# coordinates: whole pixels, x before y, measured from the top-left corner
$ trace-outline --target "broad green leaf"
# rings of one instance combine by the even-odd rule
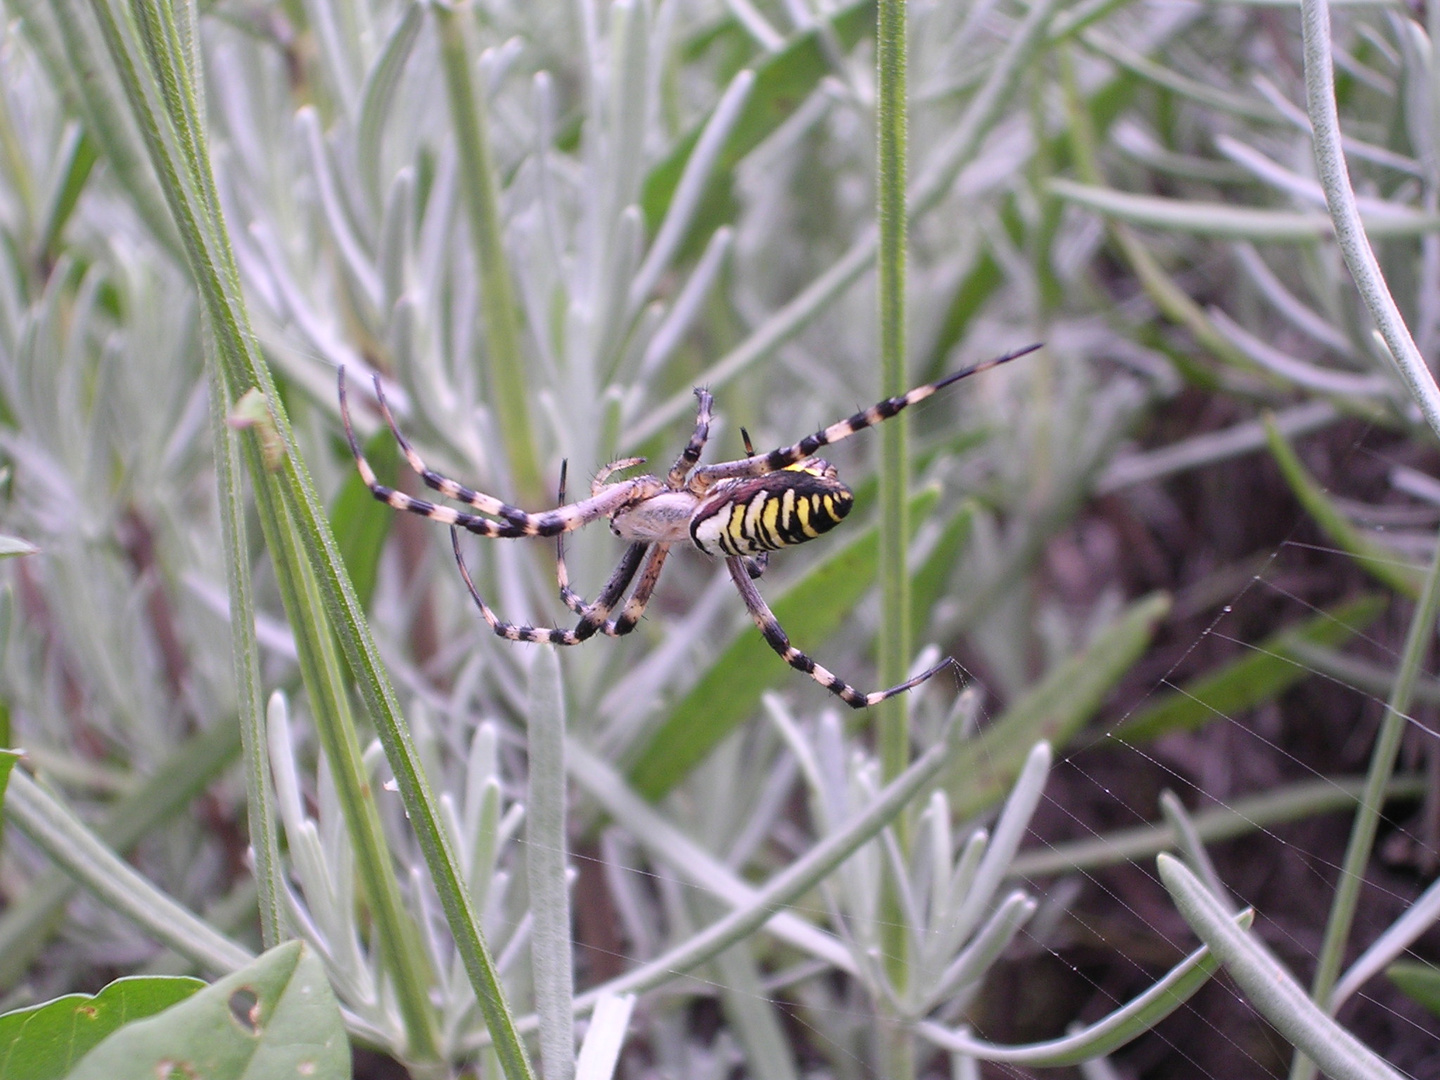
[[[187,998],[206,985],[194,977],[150,977],[125,977],[112,982],[95,995],[71,994],[41,1004],[0,1015],[0,1080],[50,1080],[66,1076],[83,1056],[120,1026],[150,1017]]]
[[[351,469],[332,505],[329,516],[341,555],[361,604],[368,607],[376,584],[380,559],[386,538],[396,516],[392,510],[375,499],[356,469]],[[396,486],[401,452],[388,430],[382,427],[363,447],[364,454],[375,470],[381,484],[391,487]]]
[[[1087,649],[1056,666],[1035,688],[1007,708],[996,722],[965,744],[941,781],[949,792],[955,817],[962,820],[984,809],[1005,795],[1034,744],[1046,739],[1058,750],[1066,746],[1071,736],[1096,712],[1107,693],[1128,671],[1149,644],[1157,625],[1170,608],[1169,596],[1154,593],[1134,603],[1096,637]]]
[[[730,215],[728,182],[733,166],[784,122],[798,108],[833,67],[826,48],[837,44],[843,50],[851,49],[862,36],[874,30],[874,0],[858,0],[831,16],[827,27],[816,27],[795,36],[785,47],[756,64],[756,79],[743,111],[717,161],[711,183],[690,226],[689,236],[705,236]],[[709,117],[705,115],[681,138],[667,157],[653,168],[645,180],[641,200],[647,228],[652,235],[665,215],[688,160]]]
[[[1351,555],[1362,568],[1379,582],[1411,598],[1418,597],[1420,589],[1419,570],[1406,563],[1394,552],[1371,540],[1345,517],[1307,470],[1276,424],[1272,413],[1264,416],[1268,446],[1297,499],[1332,540]]]
[[[0,535],[0,558],[37,554],[39,550],[36,546],[24,540],[15,537]]]
[[[1291,649],[1297,643],[1337,645],[1363,630],[1384,608],[1386,601],[1381,595],[1370,594],[1348,602],[1269,637],[1243,657],[1191,682],[1136,712],[1116,728],[1114,735],[1129,742],[1149,740],[1171,731],[1196,729],[1220,715],[1231,716],[1275,697],[1310,674],[1310,667],[1293,656]]]
[[[1440,969],[1430,964],[1414,962],[1397,962],[1386,968],[1386,975],[1401,991],[1433,1013],[1440,1017]]]
[[[640,794],[655,800],[674,786],[739,724],[753,713],[764,691],[785,680],[800,677],[782,661],[754,628],[748,623],[673,710],[629,772],[632,783]],[[874,584],[878,557],[878,531],[873,525],[817,565],[776,598],[768,601],[774,614],[798,648],[809,649],[821,644]],[[922,521],[939,496],[932,487],[911,498],[911,516],[913,521]]]
[[[300,941],[290,941],[266,952],[244,968],[220,980],[164,1012],[121,1028],[85,1055],[67,1080],[154,1080],[158,1077],[193,1077],[208,1080],[345,1080],[351,1076],[349,1046],[337,1003],[317,956]]]

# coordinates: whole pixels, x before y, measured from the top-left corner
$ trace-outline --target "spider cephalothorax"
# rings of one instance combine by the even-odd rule
[[[561,473],[561,507],[533,514],[466,487],[429,469],[397,427],[377,377],[375,387],[381,411],[408,462],[428,487],[479,512],[472,513],[413,497],[380,484],[361,452],[350,424],[343,367],[339,374],[339,397],[346,435],[362,478],[376,498],[391,506],[450,525],[455,556],[470,593],[492,631],[509,640],[573,646],[599,633],[617,637],[630,632],[643,614],[672,545],[688,541],[707,555],[724,557],[735,585],[765,639],[787,663],[815,679],[855,708],[872,705],[920,684],[953,661],[948,660],[896,686],[867,694],[860,692],[792,646],[754,584],[769,552],[815,538],[838,525],[849,514],[854,498],[829,462],[814,456],[815,451],[883,421],[950,384],[1033,351],[1032,345],[889,398],[794,443],[762,455],[754,454],[745,435],[748,457],[711,465],[698,464],[709,434],[713,396],[697,388],[697,420],[689,442],[665,477],[644,475],[611,482],[611,475],[644,463],[636,457],[607,465],[596,477],[588,499],[564,505],[564,467]],[[561,599],[581,618],[573,630],[519,626],[501,621],[478,594],[461,555],[458,532],[461,528],[485,537],[555,536]],[[608,516],[613,534],[630,542],[625,555],[595,601],[589,604],[569,587],[562,535]],[[635,587],[619,616],[611,615],[632,583]]]

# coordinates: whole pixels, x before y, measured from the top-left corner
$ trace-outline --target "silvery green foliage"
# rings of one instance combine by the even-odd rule
[[[352,848],[323,753],[317,762],[314,817],[306,810],[306,789],[296,756],[298,747],[285,698],[276,693],[268,706],[269,754],[295,890],[288,893],[288,913],[297,932],[317,948],[354,1030],[404,1053],[404,1024],[384,979],[377,947],[359,924]],[[523,807],[502,794],[495,725],[486,723],[476,729],[466,758],[441,797],[442,811],[477,907],[483,914],[483,930],[513,993],[524,994],[528,968],[522,961],[529,936],[529,918],[523,896],[512,889],[517,853],[514,840],[524,817]],[[458,1060],[480,1025],[473,990],[455,953],[431,887],[419,870],[411,873],[408,886],[423,945],[438,979],[436,1000],[441,1012],[442,1052],[447,1060]],[[375,791],[385,791],[386,764],[377,744],[372,744],[364,758]],[[406,845],[402,825],[392,819],[397,847]]]
[[[40,552],[3,568],[24,632],[13,634],[0,660],[0,688],[19,742],[64,779],[77,802],[99,808],[161,762],[184,734],[225,721],[234,714],[228,628],[207,600],[209,583],[224,579],[208,462],[207,410],[195,307],[186,276],[115,191],[95,190],[64,217],[62,192],[85,152],[79,128],[63,111],[35,55],[7,24],[0,119],[7,137],[7,179],[0,187],[0,225],[7,251],[0,270],[0,447],[7,465],[0,530],[37,546]],[[135,853],[146,873],[179,898],[203,906],[224,879],[224,852],[210,832],[188,817],[174,822]],[[127,924],[86,900],[74,906],[78,931],[52,953],[47,989],[69,989],[75,967],[141,963],[154,949]],[[7,892],[22,896],[31,874],[41,869],[24,843],[16,843]],[[57,222],[64,225],[63,245],[48,235]]]
[[[742,420],[760,443],[785,443],[875,398],[873,300],[865,281],[837,294],[780,347],[720,372],[715,354],[774,332],[773,318],[867,236],[871,220],[873,73],[868,47],[830,57],[832,73],[732,177],[739,213],[680,251],[705,157],[658,229],[647,233],[639,207],[645,176],[681,133],[708,116],[717,143],[752,87],[717,61],[679,63],[678,49],[734,10],[750,13],[737,32],[771,51],[820,12],[795,3],[764,13],[714,2],[542,3],[475,3],[475,79],[485,96],[499,177],[504,240],[524,324],[524,362],[538,457],[551,474],[568,458],[577,493],[594,470],[655,434],[683,442],[692,382],[723,381],[713,454],[738,455]],[[26,745],[89,765],[95,735],[124,768],[144,776],[191,726],[227,721],[233,710],[223,571],[208,450],[198,314],[170,234],[128,200],[119,170],[91,175],[54,266],[36,249],[77,136],[62,106],[65,23],[39,6],[19,5],[32,36],[7,40],[4,122],[17,132],[32,184],[0,184],[1,222],[20,257],[0,261],[0,446],[15,469],[0,524],[46,553],[4,572],[48,627],[44,639],[16,637],[5,657],[5,692]],[[284,381],[307,465],[328,496],[354,471],[335,445],[334,367],[346,365],[358,406],[373,367],[387,371],[400,418],[432,463],[476,486],[511,494],[488,375],[477,269],[431,15],[422,4],[311,0],[299,44],[284,7],[206,12],[199,25],[215,170],[255,332]],[[1123,341],[1122,326],[1050,311],[1051,370],[1002,373],[939,402],[917,427],[930,440],[986,425],[990,442],[959,460],[944,453],[922,478],[983,499],[974,549],[936,610],[931,639],[970,630],[1011,691],[1023,685],[1033,626],[1024,602],[996,603],[1067,514],[1146,394],[1167,390],[1169,370]],[[451,572],[442,529],[418,555],[390,546],[372,617],[446,804],[450,827],[514,1002],[528,1008],[525,907],[512,838],[520,820],[499,751],[514,731],[489,719],[523,710],[529,652],[485,634]],[[1042,215],[1023,179],[1035,151],[1035,119],[1018,100],[915,230],[911,282],[916,357],[946,368],[1000,351],[1042,312],[1032,266],[1007,232],[997,204],[1011,195],[1029,226]],[[324,958],[356,1030],[398,1050],[400,1023],[356,910],[348,847],[327,769],[274,705],[270,754],[290,856],[291,918]],[[576,729],[619,759],[744,619],[722,570],[677,556],[666,570],[671,590],[631,644],[597,641],[564,661]],[[954,846],[933,803],[912,866],[898,866],[886,841],[865,849],[831,889],[839,969],[854,971],[852,1021],[893,992],[873,957],[879,882],[892,875],[911,895],[916,934],[942,934],[945,947],[900,1007],[914,1017],[973,991],[982,967],[957,965],[973,937],[1025,904],[967,899],[962,873],[984,840]],[[695,832],[738,873],[762,868],[797,772],[804,772],[822,835],[876,790],[875,763],[851,755],[833,714],[795,720],[786,746],[767,731],[751,760],[726,747],[696,788],[754,797],[745,821],[694,820]],[[974,86],[1026,12],[1019,3],[912,3],[913,176],[930,176]],[[395,803],[380,799],[434,971],[446,1050],[472,1047],[480,1023]],[[757,1010],[709,1047],[698,1047],[674,1015],[652,1018],[656,1057],[683,1075],[725,1075],[741,1058],[765,1062],[773,1007],[760,988]],[[493,543],[474,562],[481,586],[509,619],[554,617],[553,579],[530,545]],[[721,907],[661,877],[654,892],[622,891],[629,949],[642,958]],[[147,874],[198,907],[213,897],[221,847],[185,821],[141,853]],[[968,340],[936,346],[953,288],[985,249],[996,252],[1003,284]],[[262,563],[256,579],[267,685],[294,688],[293,651]],[[1101,238],[1092,220],[1075,214],[1059,224],[1057,278],[1080,281]],[[869,604],[825,647],[837,670],[862,670],[877,618]],[[139,959],[145,943],[99,911],[87,957]],[[572,575],[593,594],[617,554],[603,536],[573,544]],[[183,678],[175,685],[152,601],[163,594],[184,645]],[[1086,639],[1079,616],[1046,635],[1056,656]],[[1082,360],[1120,354],[1136,374],[1090,377]],[[410,630],[428,603],[440,647],[423,655]],[[143,565],[115,539],[138,527],[152,540]],[[1141,39],[1170,30],[1161,5],[1138,18]],[[859,479],[870,451],[857,444],[834,455]],[[915,705],[922,731],[944,720],[928,696]],[[798,677],[791,696],[813,711],[823,695]],[[383,792],[384,766],[370,754],[371,776]],[[812,964],[798,993],[818,990]]]

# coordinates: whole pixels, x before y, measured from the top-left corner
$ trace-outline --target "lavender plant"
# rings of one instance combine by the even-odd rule
[[[1364,321],[1326,236],[1296,85],[1219,71],[1244,35],[1244,12],[1145,3],[909,4],[909,189],[882,193],[907,216],[911,382],[1043,336],[1046,352],[924,406],[910,447],[876,479],[863,444],[835,449],[862,498],[899,489],[912,534],[857,516],[850,540],[774,561],[762,583],[790,632],[841,671],[867,672],[875,640],[917,641],[916,670],[959,647],[1005,704],[979,734],[980,695],[927,684],[883,761],[756,638],[720,567],[682,558],[634,639],[550,653],[491,636],[455,577],[444,530],[393,518],[364,493],[338,434],[335,372],[347,370],[360,437],[377,453],[390,436],[363,401],[378,374],[402,427],[439,470],[533,509],[546,508],[564,460],[580,478],[625,455],[668,460],[688,434],[692,385],[709,385],[721,406],[712,446],[734,458],[742,423],[758,445],[780,445],[881,395],[875,357],[875,70],[869,5],[626,0],[606,5],[372,2],[212,8],[12,0],[1,66],[0,450],[10,471],[0,528],[40,550],[0,566],[20,628],[0,637],[3,703],[44,787],[19,776],[4,807],[27,838],[5,850],[0,973],[40,998],[155,959],[156,939],[211,975],[239,965],[252,949],[297,935],[322,959],[351,1037],[426,1075],[531,1075],[535,1030],[544,1076],[609,1077],[629,1036],[633,1075],[896,1075],[963,1074],[984,1058],[1035,1067],[1097,1059],[1157,1023],[1216,968],[1202,950],[1134,1000],[1067,1038],[1012,1048],[977,1040],[963,1025],[990,968],[1023,939],[1045,946],[1039,899],[1007,882],[1050,762],[1137,660],[1166,605],[1105,589],[1077,608],[1036,586],[1045,555],[1093,492],[1116,493],[1268,444],[1261,421],[1146,454],[1124,444],[1140,417],[1194,379],[1194,342],[1225,393],[1279,407],[1269,445],[1356,415],[1413,425],[1414,408]],[[1366,55],[1345,54],[1363,106],[1387,111],[1347,147],[1376,179],[1358,211],[1411,285],[1421,353],[1434,344],[1428,37],[1414,21],[1366,9],[1346,25]],[[554,562],[547,545],[494,540],[466,548],[478,588],[511,621],[555,622]],[[1207,309],[1186,297],[1177,264],[1206,259],[1216,237],[1238,272]],[[615,558],[608,537],[580,535],[569,549],[572,578],[593,593]],[[1145,289],[1115,302],[1097,288],[1107,242]],[[1138,83],[1181,101],[1182,120],[1161,133],[1130,91]],[[211,914],[210,931],[147,914],[147,889]],[[597,857],[618,935],[595,930],[596,888],[571,851]],[[135,862],[131,871],[79,846],[73,813]],[[1182,184],[1183,200],[1107,186],[1102,176]],[[716,998],[723,1033],[703,1041],[682,1018]],[[1342,1042],[1332,1021],[1304,1014],[1307,1052]],[[877,572],[912,590],[909,607],[868,597]],[[1219,920],[1187,892],[1181,908],[1217,944]],[[820,1035],[797,1046],[787,1003]],[[183,813],[189,795],[208,786],[208,818]],[[1344,1042],[1357,1076],[1384,1068]],[[76,895],[48,860],[100,893]],[[244,783],[224,773],[244,747]],[[1381,145],[1400,126],[1414,148]]]

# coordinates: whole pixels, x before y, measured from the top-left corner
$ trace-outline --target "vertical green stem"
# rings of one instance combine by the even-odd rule
[[[879,220],[878,285],[880,325],[881,397],[897,396],[906,392],[906,151],[905,0],[880,0],[877,44],[879,69],[877,101],[878,151],[878,216]],[[882,630],[879,645],[879,675],[883,686],[903,682],[910,660],[909,584],[905,566],[908,535],[908,414],[901,413],[881,427],[880,494],[880,565],[882,596]],[[880,742],[885,780],[891,780],[906,768],[908,753],[907,697],[900,694],[880,706]]]
[[[1438,546],[1411,619],[1395,680],[1376,742],[1334,896],[1312,987],[1312,1000],[1328,1010],[1328,1000],[1340,970],[1364,878],[1398,751],[1406,726],[1421,665],[1431,645],[1440,603],[1440,546]],[[1314,1077],[1315,1066],[1298,1051],[1291,1069],[1292,1080]]]
[[[907,390],[906,308],[907,170],[906,0],[879,0],[877,29],[878,281],[882,397],[898,396]],[[909,537],[907,415],[902,413],[881,427],[879,559],[883,613],[878,648],[879,679],[883,687],[904,681],[911,656],[910,584],[906,558]],[[909,756],[908,695],[900,694],[880,705],[878,740],[885,783],[904,772]],[[908,981],[908,936],[894,888],[888,886],[881,906],[882,946],[889,980],[902,996]],[[895,1016],[887,1016],[881,1034],[884,1075],[896,1080],[914,1076],[914,1044]],[[909,848],[902,814],[895,823],[902,848]]]
[[[249,836],[254,855],[262,942],[267,949],[281,942],[283,926],[278,843],[272,795],[267,779],[264,697],[259,670],[249,552],[237,446],[225,420],[229,405],[212,344],[207,342],[206,351],[211,380],[210,399],[211,422],[229,590],[232,653],[236,680],[238,720],[243,750]]]
[[[442,62],[464,181],[462,186],[480,272],[481,302],[493,402],[518,498],[538,505],[545,495],[536,456],[527,402],[524,360],[521,351],[516,299],[504,248],[497,176],[490,141],[487,110],[477,100],[471,74],[471,56],[462,19],[467,17],[468,8],[457,10],[443,4],[431,5],[440,38]]]
[[[416,751],[310,476],[299,453],[279,394],[250,329],[198,115],[193,54],[174,45],[177,36],[156,23],[172,13],[170,6],[135,2],[127,9],[136,25],[123,29],[109,0],[90,0],[90,6],[117,72],[208,316],[219,366],[232,398],[252,385],[261,391],[285,451],[277,473],[267,472],[253,439],[244,439],[246,465],[257,496],[257,507],[277,569],[319,591],[329,617],[308,611],[296,633],[337,634],[392,768],[412,828],[418,841],[507,1080],[531,1080],[533,1074],[495,967],[479,928],[479,918]],[[432,1015],[411,1027],[411,1057],[433,1055]],[[426,1002],[424,986],[396,989],[409,1023],[414,1002]],[[401,980],[418,965],[413,958],[391,970]],[[396,935],[386,954],[408,949],[405,935]],[[131,28],[145,43],[137,48]]]

